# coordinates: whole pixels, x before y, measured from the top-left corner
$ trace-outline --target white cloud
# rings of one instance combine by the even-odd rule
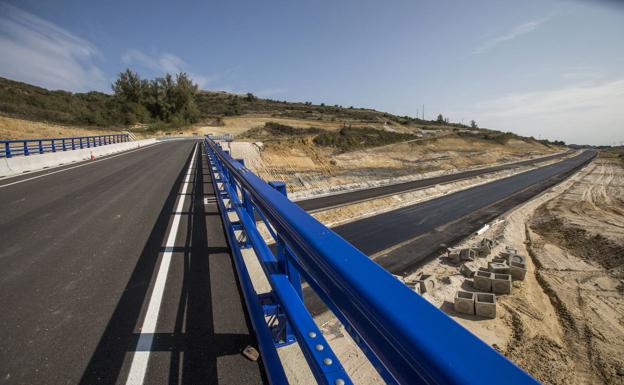
[[[74,91],[103,90],[109,90],[109,85],[102,71],[95,63],[102,55],[93,44],[48,21],[8,4],[0,2],[0,75],[5,77],[38,85],[52,89],[62,89]]]
[[[598,144],[610,144],[624,141],[624,78],[607,82],[588,84],[577,84],[558,89],[522,93],[510,94],[497,99],[483,102],[470,111],[460,112],[466,116],[474,116],[481,126],[497,129],[514,131],[526,135],[554,139],[561,139],[573,143]]]
[[[208,76],[200,75],[188,70],[188,66],[186,62],[177,56],[169,53],[164,53],[157,56],[151,56],[135,49],[127,50],[122,57],[122,60],[126,65],[137,64],[158,74],[164,75],[166,73],[176,74],[182,72],[186,72],[198,85],[200,89],[204,87],[218,79],[218,76]]]
[[[515,27],[509,32],[500,36],[498,36],[487,41],[474,50],[472,54],[481,54],[489,51],[499,45],[517,38],[518,37],[531,32],[538,28],[543,23],[550,19],[549,17],[537,20],[531,21]]]

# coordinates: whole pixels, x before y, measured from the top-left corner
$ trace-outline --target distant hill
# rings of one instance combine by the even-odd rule
[[[25,119],[72,125],[80,125],[104,127],[119,126],[119,120],[115,115],[117,101],[111,95],[100,92],[75,93],[59,90],[53,91],[0,77],[0,113],[7,115]],[[252,94],[240,95],[223,92],[200,91],[195,98],[203,120],[217,119],[228,116],[251,114],[265,114],[270,116],[310,120],[341,121],[353,121],[379,123],[391,122],[416,128],[444,126],[467,128],[464,125],[423,120],[406,116],[399,116],[370,109],[337,106],[317,105],[307,102],[289,102],[258,98]]]

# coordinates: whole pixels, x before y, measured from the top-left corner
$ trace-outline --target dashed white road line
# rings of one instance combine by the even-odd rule
[[[126,385],[142,385],[144,381],[149,359],[155,331],[169,269],[177,235],[183,208],[186,200],[189,183],[195,170],[195,160],[198,146],[196,144],[192,156],[175,211],[172,223],[167,239],[156,279],[149,303],[145,318],[142,325],[141,332],[133,357],[132,362],[127,379]]]

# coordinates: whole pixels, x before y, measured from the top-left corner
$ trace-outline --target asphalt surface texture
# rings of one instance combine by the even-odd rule
[[[196,140],[163,143],[91,162],[81,163],[0,180],[0,263],[0,384],[125,384],[136,357],[149,351],[149,362],[142,381],[146,384],[254,384],[266,382],[260,362],[249,361],[239,353],[248,345],[257,346],[246,313],[218,211],[213,195],[209,172]],[[165,252],[171,256],[157,316],[157,324],[148,347],[138,343],[145,325]],[[167,237],[176,221],[179,225],[174,245],[166,248]],[[191,176],[183,196],[184,179],[189,169]],[[195,146],[199,149],[194,163],[190,164]],[[178,202],[184,198],[181,212],[175,212]]]
[[[474,233],[485,224],[565,179],[571,174],[592,160],[596,156],[596,151],[591,150],[553,164],[427,201],[352,222],[331,229],[393,274],[404,275],[411,273],[449,247]],[[315,315],[327,310],[325,306],[309,287],[304,292],[306,307]]]
[[[472,170],[429,178],[377,187],[319,197],[300,200],[296,202],[300,207],[309,212],[338,207],[359,202],[429,187],[434,185],[448,183],[485,174],[524,166],[559,158],[568,154],[568,152],[546,156],[539,158]]]

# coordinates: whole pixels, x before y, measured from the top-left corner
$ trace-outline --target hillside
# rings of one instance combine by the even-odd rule
[[[399,116],[370,109],[336,106],[316,105],[306,102],[288,102],[257,98],[251,94],[239,95],[222,92],[200,91],[196,96],[195,101],[200,111],[201,119],[204,123],[220,125],[225,117],[252,115],[264,115],[270,117],[322,122],[363,122],[373,124],[386,124],[412,128],[439,128],[440,126],[461,128],[466,126],[458,124],[441,123],[403,116]],[[115,114],[119,103],[111,95],[99,92],[75,93],[59,90],[54,91],[0,77],[0,114],[23,119],[70,125],[97,127],[119,127],[118,118]]]

